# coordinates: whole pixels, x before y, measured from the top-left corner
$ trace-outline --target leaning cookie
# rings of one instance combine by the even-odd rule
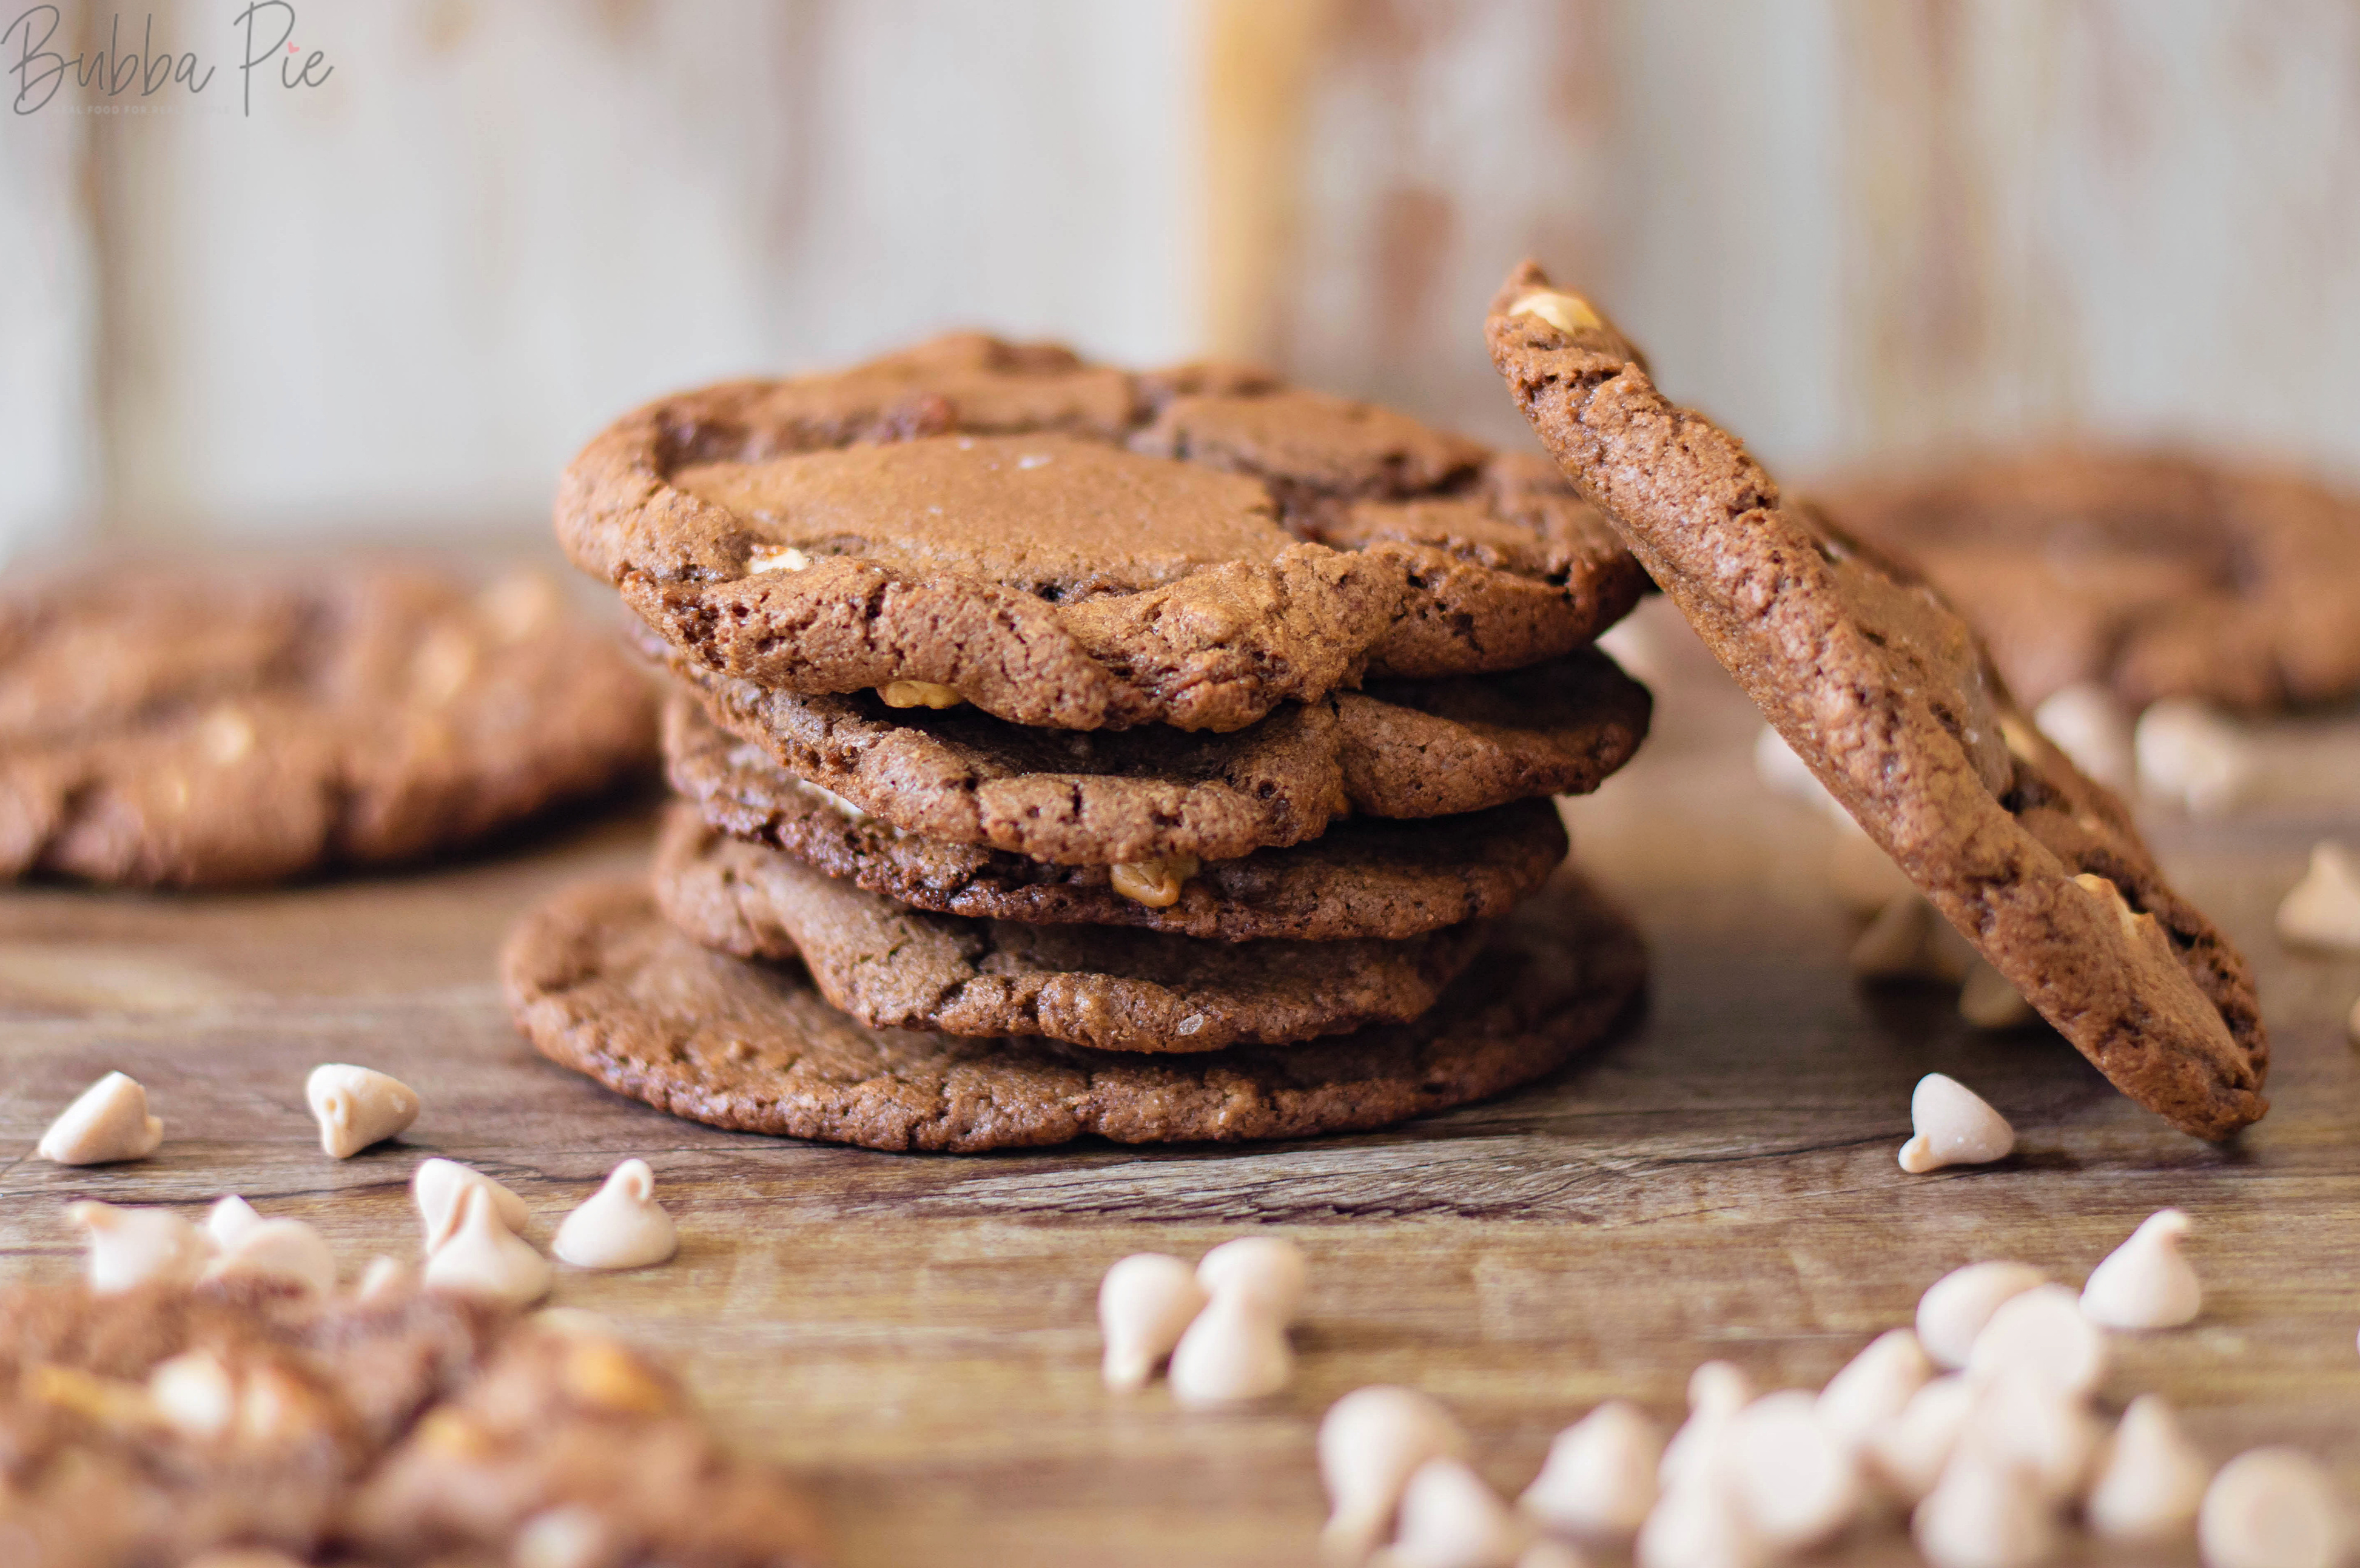
[[[2360,498],[2299,475],[2232,466],[2185,454],[2060,447],[2019,454],[1986,454],[1950,467],[1831,484],[1811,493],[1843,530],[1907,557],[1983,635],[2014,694],[2029,705],[2079,684],[2103,685],[2134,711],[2161,698],[2191,697],[2253,710],[2331,703],[2360,695]]]
[[[1528,263],[1496,298],[1486,326],[1493,359],[1536,433],[1817,776],[1995,968],[2123,1091],[2191,1134],[2221,1138],[2264,1114],[2267,1048],[2247,967],[2211,922],[2168,887],[2116,800],[2079,773],[2012,703],[1964,624],[1931,590],[1789,504],[1735,438],[1658,393],[1638,353],[1581,298],[1557,291]]]
[[[1535,666],[1481,677],[1393,682],[1283,708],[1243,731],[1202,734],[1160,725],[1094,734],[1019,727],[973,709],[891,711],[872,696],[797,696],[672,665],[694,684],[711,719],[738,738],[762,745],[785,771],[905,831],[949,843],[976,845],[1063,864],[1106,865],[1175,859],[1225,860],[1313,839],[1349,811],[1394,819],[1453,816],[1544,795],[1590,793],[1628,760],[1644,738],[1652,711],[1649,694],[1593,649]]]
[[[1646,959],[1634,931],[1579,882],[1568,875],[1508,919],[1465,974],[1422,1019],[1291,1047],[1240,1047],[1200,1056],[1146,1058],[1031,1040],[987,1040],[861,1027],[829,1005],[794,967],[746,962],[702,948],[661,918],[645,890],[627,885],[595,886],[563,894],[525,918],[502,954],[503,983],[517,1024],[544,1056],[674,1114],[736,1129],[889,1149],[966,1152],[1054,1145],[1091,1134],[1122,1143],[1255,1140],[1372,1129],[1498,1093],[1546,1074],[1609,1035],[1642,992]]]
[[[411,861],[469,843],[559,801],[605,789],[653,762],[656,723],[650,685],[609,634],[570,617],[555,583],[526,572],[478,587],[426,572],[375,567],[276,571],[191,565],[178,570],[95,568],[0,600],[0,876],[43,872],[127,885],[213,886],[269,883],[335,869]]]
[[[1105,1050],[1186,1054],[1241,1044],[1287,1044],[1415,1017],[1432,1005],[1483,944],[1488,927],[1479,921],[1396,940],[1215,942],[1138,929],[969,919],[916,910],[828,877],[782,852],[718,833],[690,807],[675,806],[666,822],[653,869],[653,892],[667,919],[703,945],[742,958],[801,961],[815,986],[837,1007],[869,1028],[913,1028],[978,1036],[1038,1036]]]
[[[1496,917],[1540,888],[1568,852],[1559,813],[1544,798],[1425,821],[1347,817],[1308,842],[1200,864],[1194,872],[1149,890],[1107,865],[1065,865],[979,846],[948,842],[905,832],[781,769],[765,750],[713,726],[694,699],[676,694],[665,714],[665,762],[672,786],[717,828],[788,853],[825,873],[909,905],[945,914],[1032,923],[1126,926],[1218,940],[1405,938],[1464,922]]]
[[[884,687],[926,702],[965,701],[1016,724],[1089,730],[1153,722],[1225,731],[1372,675],[1418,676],[1514,668],[1579,648],[1628,610],[1645,586],[1635,565],[1558,479],[1388,411],[1283,387],[1257,375],[1194,369],[1142,377],[1084,363],[1061,348],[951,336],[832,375],[718,386],[666,399],[629,414],[592,441],[566,471],[555,510],[557,533],[578,566],[614,586],[645,622],[697,668],[774,690],[823,696]]]

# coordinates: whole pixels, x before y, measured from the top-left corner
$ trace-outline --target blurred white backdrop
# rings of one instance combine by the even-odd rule
[[[289,92],[261,71],[251,115],[236,113],[237,0],[169,0],[147,7],[60,5],[56,51],[137,45],[197,51],[226,74],[169,115],[90,113],[140,99],[71,85],[38,110],[0,115],[0,547],[116,536],[539,530],[555,469],[605,418],[666,389],[727,374],[819,367],[952,323],[1068,338],[1087,351],[1144,363],[1208,350],[1259,356],[1335,389],[1383,397],[1495,437],[1517,435],[1480,347],[1479,311],[1507,265],[1529,250],[1594,291],[1649,346],[1666,388],[1722,415],[1789,469],[2072,425],[2249,444],[2349,470],[2360,466],[2360,8],[2342,0],[295,0],[290,38],[334,67],[324,85]],[[21,92],[24,32],[0,40],[6,96]],[[0,26],[41,7],[0,0]]]

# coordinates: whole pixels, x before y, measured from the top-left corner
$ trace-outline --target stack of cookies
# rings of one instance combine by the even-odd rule
[[[519,1024],[543,1052],[629,1095],[720,1125],[881,1147],[978,1150],[1098,1135],[1124,1141],[1268,1138],[1371,1127],[1487,1095],[1546,1073],[1604,1034],[1641,991],[1644,961],[1633,934],[1570,872],[1553,795],[1595,789],[1644,738],[1650,698],[1591,644],[1646,587],[1640,567],[1546,462],[1494,452],[1391,412],[1213,366],[1142,375],[1087,364],[1062,349],[957,335],[829,376],[717,386],[650,404],[602,433],[567,471],[556,526],[575,564],[617,588],[640,622],[642,648],[676,677],[664,732],[673,805],[650,885],[576,889],[531,916],[509,943],[504,975]]]

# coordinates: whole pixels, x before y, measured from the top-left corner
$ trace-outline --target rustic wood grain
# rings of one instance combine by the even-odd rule
[[[2225,1149],[2186,1140],[2128,1104],[2053,1036],[1969,1036],[1939,997],[1860,992],[1841,968],[1850,924],[1825,888],[1821,825],[1759,788],[1745,761],[1754,715],[1692,647],[1673,647],[1656,737],[1628,773],[1569,811],[1580,855],[1639,916],[1655,951],[1653,1010],[1639,1032],[1538,1090],[1384,1135],[1249,1149],[1079,1149],[984,1157],[883,1156],[725,1134],[672,1120],[540,1061],[511,1035],[493,982],[493,948],[515,914],[570,878],[631,872],[646,852],[645,816],[555,829],[502,857],[406,877],[231,898],[172,899],[33,888],[0,898],[0,1277],[61,1277],[73,1263],[58,1210],[71,1196],[195,1206],[227,1190],[322,1226],[352,1275],[370,1254],[415,1245],[402,1183],[427,1153],[477,1162],[528,1197],[540,1241],[617,1158],[648,1157],[684,1240],[669,1267],[617,1277],[561,1271],[555,1299],[603,1310],[679,1361],[732,1434],[810,1473],[850,1563],[1304,1563],[1320,1508],[1310,1437],[1328,1401],[1374,1380],[1427,1387],[1469,1421],[1487,1475],[1521,1488],[1554,1431],[1603,1396],[1631,1396],[1669,1414],[1695,1362],[1728,1355],[1766,1385],[1820,1381],[1949,1267],[1978,1256],[2020,1255],[2074,1281],[2153,1208],[2188,1208],[2209,1299],[2191,1331],[2123,1341],[2108,1398],[2164,1390],[2216,1459],[2261,1440],[2302,1442],[2360,1484],[2360,1069],[2338,1023],[2360,986],[2360,961],[2290,955],[2269,936],[2268,914],[2322,823],[2307,816],[2161,828],[2170,867],[2255,958],[2277,1049],[2271,1116]],[[1092,1296],[1105,1265],[1142,1247],[1189,1255],[1257,1223],[1298,1239],[1316,1269],[1296,1384],[1267,1409],[1229,1416],[1181,1415],[1162,1390],[1118,1399],[1098,1386]],[[92,1076],[118,1066],[146,1081],[169,1134],[158,1158],[117,1169],[63,1170],[25,1157],[47,1118]],[[1939,1068],[1984,1091],[2019,1126],[2021,1155],[2002,1168],[1909,1179],[1894,1163],[1915,1079]],[[332,1058],[395,1069],[424,1092],[426,1112],[401,1142],[339,1165],[320,1154],[300,1101],[304,1071]],[[1890,1537],[1864,1542],[1843,1562],[1906,1562]]]

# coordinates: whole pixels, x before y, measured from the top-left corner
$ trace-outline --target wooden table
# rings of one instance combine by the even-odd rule
[[[1604,1396],[1630,1396],[1670,1415],[1695,1363],[1725,1355],[1768,1385],[1819,1383],[1958,1263],[2015,1255],[2074,1282],[2142,1217],[2168,1203],[2190,1210],[2209,1295],[2198,1326],[2123,1343],[2107,1397],[2165,1391],[2217,1458],[2263,1440],[2308,1444],[2360,1496],[2360,1068],[2340,1022],[2360,987],[2360,961],[2292,955],[2270,936],[2269,914],[2323,825],[2288,817],[2156,828],[2172,873],[2256,961],[2274,1040],[2271,1116],[2227,1148],[2184,1139],[2121,1098],[2052,1035],[1972,1036],[1934,994],[1863,992],[1842,967],[1852,921],[1827,889],[1827,828],[1758,785],[1746,761],[1753,711],[1689,647],[1662,684],[1656,736],[1629,772],[1570,810],[1580,858],[1636,914],[1655,950],[1653,1010],[1637,1031],[1538,1089],[1384,1135],[1276,1146],[903,1157],[729,1135],[666,1117],[540,1060],[510,1032],[495,983],[492,954],[510,921],[551,887],[640,866],[649,814],[555,829],[506,855],[431,873],[249,896],[159,899],[41,888],[0,898],[0,1275],[62,1278],[77,1252],[58,1211],[72,1196],[194,1206],[228,1190],[321,1226],[352,1275],[370,1255],[415,1247],[405,1179],[426,1153],[477,1163],[534,1204],[538,1239],[622,1157],[648,1157],[684,1239],[670,1267],[616,1277],[562,1271],[554,1299],[602,1310],[676,1359],[733,1435],[811,1474],[848,1563],[1304,1563],[1322,1508],[1310,1448],[1319,1413],[1349,1388],[1385,1380],[1429,1389],[1465,1418],[1485,1474],[1511,1491],[1528,1481],[1551,1434]],[[1178,1413],[1162,1390],[1114,1398],[1098,1386],[1093,1296],[1104,1266],[1139,1248],[1194,1254],[1251,1225],[1277,1226],[1309,1252],[1315,1275],[1295,1385],[1267,1409],[1226,1417]],[[64,1170],[27,1157],[48,1117],[107,1068],[141,1078],[168,1126],[158,1157],[119,1169]],[[1961,1076],[2015,1120],[2021,1153],[2002,1168],[1909,1178],[1896,1168],[1912,1083],[1932,1069]],[[427,1110],[404,1141],[338,1165],[320,1154],[301,1099],[304,1072],[322,1059],[388,1068],[422,1091]],[[1849,1561],[1907,1561],[1890,1536],[1858,1545]]]

